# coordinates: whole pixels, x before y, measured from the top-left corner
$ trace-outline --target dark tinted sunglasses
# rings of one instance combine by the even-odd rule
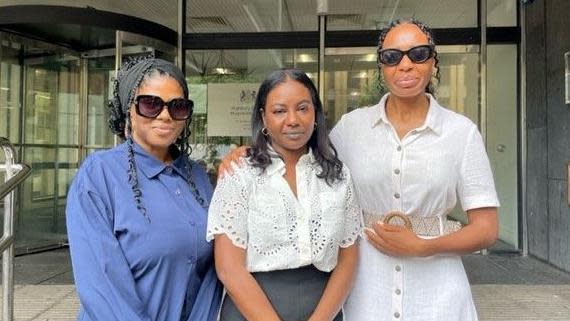
[[[389,66],[394,66],[400,63],[400,62],[405,54],[412,62],[417,64],[426,62],[429,59],[434,56],[434,47],[430,45],[422,45],[413,47],[408,50],[404,51],[397,49],[389,48],[380,50],[378,53],[378,61],[383,64]]]
[[[156,118],[162,111],[165,105],[167,108],[168,112],[173,120],[186,120],[192,115],[193,107],[193,101],[182,98],[175,98],[165,103],[160,97],[151,95],[140,95],[135,98],[135,107],[138,115],[148,118]]]

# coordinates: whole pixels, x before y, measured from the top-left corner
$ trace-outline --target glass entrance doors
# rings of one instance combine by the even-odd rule
[[[16,249],[18,253],[64,244],[66,239],[64,210],[67,188],[77,166],[77,152],[78,141],[80,88],[79,84],[80,72],[80,56],[71,50],[8,34],[2,32],[2,77],[6,79],[2,101],[2,115],[7,109],[8,137],[17,148],[19,161],[31,165],[33,169],[31,176],[21,185],[17,198],[17,215],[15,220],[16,236]]]

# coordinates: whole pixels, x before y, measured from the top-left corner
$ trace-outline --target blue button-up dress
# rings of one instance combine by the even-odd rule
[[[175,320],[204,321],[214,320],[218,309],[221,290],[214,270],[212,247],[206,240],[207,210],[198,204],[188,185],[182,157],[178,157],[171,165],[165,165],[135,144],[134,151],[139,187],[142,193],[142,203],[146,207],[148,219],[137,209],[128,178],[127,145],[123,144],[110,150],[94,153],[87,158],[79,170],[68,193],[66,215],[69,242],[76,288],[81,304],[78,320],[92,321],[171,321]],[[193,162],[191,175],[202,197],[209,203],[212,193],[212,188],[203,169]]]

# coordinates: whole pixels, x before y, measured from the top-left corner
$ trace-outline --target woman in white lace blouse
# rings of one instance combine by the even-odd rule
[[[350,289],[357,260],[357,242],[361,227],[361,211],[356,201],[348,169],[340,162],[328,138],[322,106],[313,83],[301,70],[289,69],[272,72],[260,86],[252,116],[252,145],[248,150],[244,166],[234,168],[234,173],[220,178],[210,205],[207,235],[209,240],[215,239],[215,259],[217,272],[227,291],[220,315],[222,321],[247,320],[253,321],[342,320],[341,307]]]

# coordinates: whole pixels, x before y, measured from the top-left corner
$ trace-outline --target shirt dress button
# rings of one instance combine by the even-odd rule
[[[400,147],[399,145],[397,148],[397,151],[401,151],[402,149],[401,145]]]
[[[400,272],[401,270],[401,266],[400,265],[396,265],[395,267],[395,271]]]
[[[400,194],[399,193],[395,193],[394,196],[397,200],[398,199],[400,198]]]
[[[172,174],[173,169],[172,168],[171,166],[167,166],[165,169],[165,173],[169,175]]]
[[[396,289],[395,292],[396,295],[400,295],[401,294],[401,290],[400,289]]]
[[[394,172],[394,173],[398,175],[399,173],[400,175],[400,170],[399,169],[395,169]]]
[[[395,312],[394,315],[395,318],[399,318],[400,317],[400,313],[399,312]]]
[[[176,189],[175,193],[178,197],[179,195],[180,197],[181,193],[180,189]]]

